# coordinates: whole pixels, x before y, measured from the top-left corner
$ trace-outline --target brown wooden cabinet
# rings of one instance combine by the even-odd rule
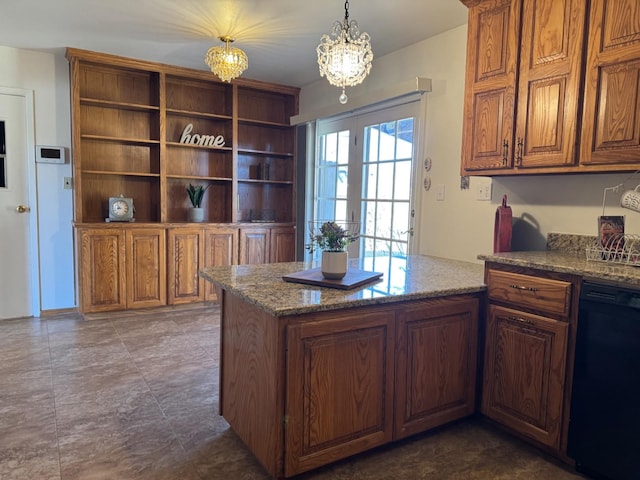
[[[556,167],[566,167],[576,163],[575,147],[576,143],[582,66],[582,51],[587,3],[570,0],[493,0],[484,1],[463,0],[469,7],[469,13],[462,160],[462,174],[479,174],[516,173],[520,170],[551,171]]]
[[[290,226],[286,227],[244,227],[240,228],[240,233],[239,264],[251,264],[274,263],[295,261],[295,227]]]
[[[406,437],[472,414],[475,410],[478,319],[479,299],[474,296],[455,296],[437,299],[406,302],[389,307],[350,309],[337,312],[324,312],[302,316],[287,327],[286,419],[284,470],[285,476],[291,476],[394,440]]]
[[[287,337],[288,345],[287,376],[289,380],[287,391],[287,425],[285,445],[285,476],[291,476],[389,442],[393,439],[393,411],[395,331],[394,311],[388,310],[379,312],[368,311],[364,314],[349,312],[331,315],[328,319],[312,321],[290,326]]]
[[[199,271],[205,267],[237,264],[238,238],[238,230],[234,228],[222,227],[209,227],[205,228],[193,227],[177,227],[168,229],[168,289],[169,293],[168,304],[179,304],[207,300],[216,300],[217,296],[212,284],[204,281],[199,275]]]
[[[637,80],[640,70],[640,7],[636,0],[603,0],[589,3],[572,0],[462,0],[469,9],[463,138],[461,171],[465,175],[499,175],[617,171],[636,170],[640,164],[640,120],[636,112],[640,109],[640,86]]]
[[[81,290],[80,307],[83,312],[97,312],[118,309],[147,307],[164,305],[166,301],[165,250],[165,229],[149,228],[140,228],[133,230],[122,228],[82,228],[77,231],[79,245],[80,281]]]
[[[564,451],[563,437],[566,433],[568,404],[567,363],[571,329],[575,316],[573,311],[574,291],[577,281],[571,277],[526,270],[517,271],[490,266],[485,270],[489,304],[487,313],[482,404],[482,412],[487,416],[559,454]]]
[[[397,352],[396,357],[395,415],[394,438],[399,439],[446,423],[473,414],[475,410],[476,388],[479,300],[475,297],[462,297],[428,300],[415,303],[399,311],[396,335]]]
[[[638,169],[640,164],[640,84],[640,3],[636,0],[600,0],[591,3],[588,43],[587,72],[585,82],[584,121],[582,125],[582,138],[581,163],[603,169],[616,168]]]
[[[107,215],[108,198],[120,195],[133,198],[136,223],[126,226],[127,233],[153,223],[162,229],[170,228],[169,254],[162,257],[167,262],[162,268],[168,272],[168,291],[162,296],[172,304],[216,298],[213,289],[204,294],[204,285],[197,276],[198,268],[218,262],[237,262],[239,250],[246,263],[270,262],[270,258],[294,260],[295,251],[287,257],[286,235],[274,234],[274,248],[271,252],[271,233],[295,223],[295,128],[290,125],[289,118],[298,113],[298,88],[239,78],[228,85],[205,70],[195,70],[69,48],[66,55],[70,62],[74,191],[74,219],[76,227],[86,229],[103,224]],[[130,287],[131,282],[116,282],[104,264],[104,276],[88,270],[81,260],[78,265],[80,284],[81,310],[95,302],[104,310],[147,306],[152,301],[142,300],[149,292],[118,291]],[[189,200],[185,190],[190,183],[207,187],[202,206],[205,216],[203,225],[188,223]],[[248,245],[238,246],[238,228],[261,220],[270,224],[260,246],[252,234]],[[214,226],[236,230],[230,237],[207,237],[203,230]],[[136,257],[122,256],[126,263],[118,272],[135,272],[137,267],[128,263]]]

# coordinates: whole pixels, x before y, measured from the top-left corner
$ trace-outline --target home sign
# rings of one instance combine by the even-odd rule
[[[225,138],[221,135],[207,135],[194,133],[192,135],[193,127],[192,123],[187,124],[182,132],[179,143],[186,144],[204,146],[219,148],[223,147],[225,144]]]

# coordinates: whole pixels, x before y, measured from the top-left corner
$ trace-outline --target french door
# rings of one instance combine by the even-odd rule
[[[318,122],[313,220],[355,220],[361,223],[361,237],[359,242],[349,247],[349,256],[361,258],[368,270],[381,262],[393,263],[394,259],[404,259],[412,250],[411,243],[415,218],[412,195],[417,141],[419,101],[408,104],[339,120]]]

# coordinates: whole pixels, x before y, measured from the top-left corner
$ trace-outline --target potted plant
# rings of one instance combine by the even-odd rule
[[[201,185],[194,185],[190,183],[186,189],[193,208],[189,212],[189,221],[196,222],[202,222],[204,219],[204,212],[201,206],[204,194],[209,187],[209,185],[205,186]]]
[[[341,279],[346,275],[347,269],[348,254],[345,249],[350,244],[359,238],[359,222],[354,222],[319,221],[321,222],[310,222],[310,243],[305,246],[310,253],[314,253],[316,249],[322,250],[321,271],[322,275],[328,279]]]

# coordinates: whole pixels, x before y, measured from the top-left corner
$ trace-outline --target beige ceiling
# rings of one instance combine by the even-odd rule
[[[322,34],[329,32],[334,22],[344,17],[344,0],[44,0],[0,0],[0,45],[11,47],[61,52],[68,46],[205,70],[204,57],[209,46],[219,44],[218,35],[230,34],[237,39],[235,45],[245,50],[249,58],[249,67],[244,77],[303,87],[319,78],[315,49]],[[362,30],[371,34],[374,59],[465,23],[467,10],[459,0],[350,0],[350,20],[357,20]]]

